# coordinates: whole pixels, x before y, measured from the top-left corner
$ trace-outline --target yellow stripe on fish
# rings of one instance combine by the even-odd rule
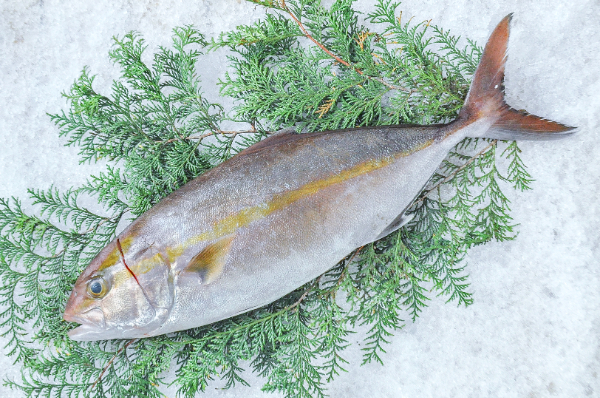
[[[217,221],[212,229],[190,238],[184,242],[172,248],[166,248],[169,263],[174,263],[183,253],[187,248],[200,242],[214,240],[234,233],[237,229],[248,225],[290,205],[302,199],[310,196],[324,189],[382,168],[390,164],[398,158],[406,157],[431,145],[434,140],[428,140],[423,144],[394,156],[390,156],[364,162],[326,178],[310,182],[295,190],[275,195],[271,201],[260,205],[243,209],[237,213]],[[149,271],[155,266],[162,263],[162,256],[157,254],[151,258],[140,261],[132,269],[136,275],[143,274]],[[116,264],[120,261],[119,253],[116,248],[113,252],[107,256],[100,266],[99,271]],[[121,239],[121,246],[125,253],[131,245],[136,234],[131,234]],[[124,272],[123,277],[129,274]]]
[[[382,168],[390,164],[398,158],[406,157],[431,145],[434,140],[428,140],[423,144],[394,156],[368,161],[323,179],[307,183],[296,190],[276,195],[270,202],[242,210],[217,222],[213,229],[193,237],[176,247],[167,249],[168,260],[173,263],[189,247],[200,242],[216,239],[234,233],[238,228],[246,226],[275,212],[282,209],[299,200],[312,195],[326,188]]]

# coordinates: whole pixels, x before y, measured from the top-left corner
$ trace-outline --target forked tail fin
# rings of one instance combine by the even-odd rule
[[[504,140],[548,140],[561,138],[575,133],[575,128],[571,127],[511,108],[504,100],[504,75],[510,23],[513,14],[509,14],[500,22],[492,33],[486,45],[464,105],[459,114],[459,120],[468,123],[484,117],[490,117],[495,121],[488,131],[479,136]]]

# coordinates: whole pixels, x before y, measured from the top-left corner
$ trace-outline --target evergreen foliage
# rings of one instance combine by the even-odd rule
[[[123,70],[108,96],[93,89],[93,77],[86,68],[65,95],[70,109],[51,116],[70,145],[79,147],[82,162],[110,161],[106,171],[91,177],[86,185],[62,193],[53,188],[28,191],[39,210],[37,214],[25,214],[18,199],[0,200],[0,326],[14,360],[24,365],[22,381],[4,381],[29,397],[79,396],[102,397],[160,397],[165,371],[175,367],[175,385],[182,397],[194,397],[216,378],[224,380],[227,388],[245,384],[242,365],[265,377],[264,391],[278,391],[289,397],[325,397],[327,384],[348,365],[343,352],[350,346],[348,335],[360,325],[368,330],[363,350],[363,363],[385,362],[385,346],[409,317],[414,322],[434,294],[443,296],[450,302],[467,306],[473,302],[463,260],[469,248],[494,240],[514,239],[515,233],[504,188],[528,189],[531,179],[519,157],[518,144],[484,140],[464,140],[447,158],[411,207],[414,218],[406,227],[374,243],[361,247],[320,277],[266,307],[201,328],[141,340],[76,343],[65,335],[74,326],[62,320],[62,312],[75,279],[100,249],[112,240],[121,218],[140,215],[167,194],[275,130],[291,126],[309,131],[382,124],[445,122],[455,117],[463,102],[482,49],[469,40],[463,49],[458,38],[427,22],[403,21],[396,2],[381,0],[365,18],[378,31],[362,26],[350,0],[338,0],[327,10],[314,0],[251,1],[273,10],[263,20],[209,40],[191,26],[174,29],[173,49],[159,48],[150,66],[141,61],[146,44],[136,32],[115,39],[110,57]],[[230,49],[229,69],[221,83],[222,94],[235,98],[237,105],[230,114],[203,97],[195,66],[205,50]],[[105,209],[101,215],[79,205],[81,195],[94,196]],[[224,131],[219,127],[225,119],[248,123],[247,131]],[[496,162],[503,157],[509,166],[505,173]]]

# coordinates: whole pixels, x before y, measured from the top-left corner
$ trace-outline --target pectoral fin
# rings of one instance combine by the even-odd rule
[[[186,272],[197,273],[200,277],[203,284],[208,284],[215,280],[223,271],[227,256],[233,241],[234,235],[230,235],[222,238],[208,245],[198,254],[191,260],[184,270]]]
[[[403,212],[393,220],[380,234],[376,239],[377,240],[382,238],[401,228],[403,226],[412,220],[414,216],[414,214],[407,215]]]

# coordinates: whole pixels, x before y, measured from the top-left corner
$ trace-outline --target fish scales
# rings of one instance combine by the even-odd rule
[[[449,124],[426,126],[403,125],[359,128],[303,134],[285,131],[261,141],[170,194],[136,220],[98,254],[78,278],[64,313],[64,319],[82,324],[68,333],[75,340],[148,337],[209,324],[269,303],[325,272],[353,250],[394,231],[409,220],[403,213],[453,147],[465,137],[542,140],[562,138],[574,133],[574,128],[513,109],[504,102],[503,80],[510,21],[510,14],[496,27],[485,48],[466,101],[456,120]]]
[[[232,222],[228,210],[235,207],[234,214],[255,208],[258,215],[245,225],[236,225],[235,234],[221,278],[202,289],[197,289],[197,280],[187,279],[190,299],[174,306],[172,319],[193,318],[200,310],[209,322],[247,310],[264,305],[318,276],[340,260],[356,247],[372,242],[410,203],[416,190],[421,188],[447,153],[444,145],[413,154],[410,163],[403,159],[417,148],[429,145],[439,134],[439,128],[429,128],[408,132],[402,128],[392,128],[367,130],[358,129],[333,135],[307,134],[292,144],[287,143],[239,157],[237,161],[207,173],[201,184],[197,184],[199,202],[188,201],[190,208],[210,206],[214,193],[201,194],[211,188],[211,180],[226,178],[234,187],[239,178],[248,181],[254,200],[240,207],[237,197],[248,194],[238,190],[227,199],[234,201],[222,211],[210,212],[219,215],[199,230],[191,215],[178,225],[156,227],[153,214],[143,219],[145,226],[144,236],[155,236],[154,241],[164,241],[164,234],[184,227],[187,236],[181,236],[176,241],[191,242],[179,259],[184,262],[220,236],[208,234],[212,240],[201,240],[196,238],[218,228],[223,222]],[[161,334],[179,326],[167,322],[157,333]],[[288,166],[297,159],[307,165],[297,170]],[[330,154],[337,149],[344,152],[332,161]],[[407,170],[414,175],[411,179],[401,178]],[[179,208],[177,201],[169,201],[168,207]],[[390,199],[382,200],[384,191],[388,198],[390,191],[395,193]],[[160,202],[155,208],[157,213],[165,210]],[[415,180],[414,173],[421,175]],[[326,149],[317,152],[314,148]],[[341,235],[336,231],[347,231]]]

